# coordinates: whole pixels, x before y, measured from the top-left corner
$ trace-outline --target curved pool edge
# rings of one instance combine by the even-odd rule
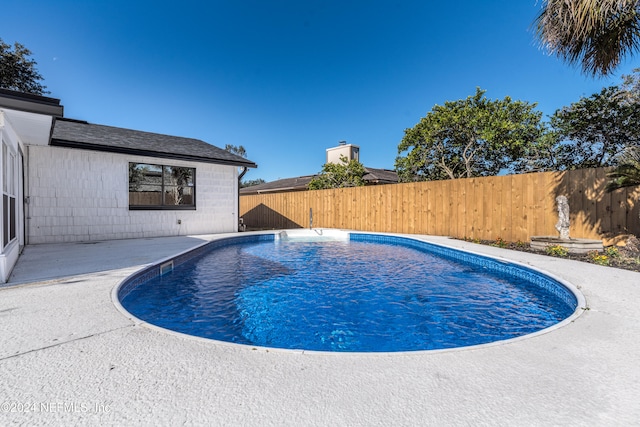
[[[408,234],[358,231],[354,230],[324,229],[310,229],[277,230],[246,232],[236,235],[211,236],[209,241],[142,267],[122,280],[114,286],[111,292],[111,300],[118,311],[136,325],[144,327],[174,336],[221,345],[230,346],[235,348],[242,347],[252,351],[259,350],[269,352],[286,352],[290,354],[337,354],[342,356],[385,355],[413,355],[423,353],[433,354],[447,352],[476,350],[515,343],[548,334],[572,323],[589,308],[585,297],[578,287],[566,280],[544,269],[530,264],[507,258],[435,242],[428,239],[452,239],[444,236],[412,235]],[[326,235],[339,239],[348,238],[352,234],[358,234],[388,236],[413,240],[442,248],[492,260],[499,263],[513,265],[527,270],[531,270],[556,282],[563,287],[576,298],[576,308],[570,316],[555,324],[535,332],[512,338],[474,345],[440,349],[397,351],[364,352],[360,351],[342,352],[298,349],[291,349],[236,343],[191,335],[154,325],[131,314],[120,302],[120,291],[132,278],[144,276],[149,272],[177,259],[181,259],[185,262],[201,253],[208,246],[217,242],[224,244],[226,242],[233,243],[244,240],[254,240],[255,236],[266,236],[263,240],[275,240],[286,237],[288,232],[299,238],[305,236],[305,231],[317,234],[318,231],[327,231]]]
[[[448,245],[428,240],[434,238],[455,240],[449,237],[441,236],[413,235],[394,233],[373,233],[376,234],[395,236],[417,240],[432,245],[467,253],[473,255],[484,258],[488,258],[498,262],[511,264],[528,270],[532,270],[557,282],[568,290],[576,299],[576,308],[571,315],[559,322],[553,325],[535,332],[504,340],[470,346],[460,347],[449,349],[427,350],[422,350],[430,352],[477,349],[516,342],[532,338],[550,333],[567,325],[572,323],[586,311],[590,309],[586,298],[577,286],[570,282],[549,271],[531,264],[508,258],[498,256],[463,248]],[[351,233],[364,234],[373,234],[368,232],[354,231]],[[508,249],[501,249],[507,251],[511,251]]]

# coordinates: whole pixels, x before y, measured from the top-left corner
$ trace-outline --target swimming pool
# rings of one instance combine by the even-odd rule
[[[191,335],[242,344],[290,349],[345,352],[386,352],[456,348],[510,339],[544,330],[571,316],[578,307],[578,298],[566,285],[533,269],[404,237],[358,233],[325,232],[321,234],[290,232],[244,236],[218,240],[132,276],[118,288],[118,299],[126,310],[143,321],[167,329]]]

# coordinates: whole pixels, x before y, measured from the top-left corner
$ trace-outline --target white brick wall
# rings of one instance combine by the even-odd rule
[[[153,237],[177,235],[208,234],[237,231],[237,167],[191,162],[45,146],[28,146],[26,196],[30,197],[27,209],[27,235],[29,244]],[[196,167],[196,210],[184,211],[130,211],[128,207],[128,162],[134,162]]]

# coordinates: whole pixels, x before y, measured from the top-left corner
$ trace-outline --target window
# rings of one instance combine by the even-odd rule
[[[180,167],[139,163],[129,163],[129,209],[195,209],[195,168]]]
[[[3,242],[3,247],[5,247],[16,238],[17,211],[16,200],[16,193],[17,193],[15,176],[16,164],[16,156],[7,145],[3,142],[2,147],[2,215],[3,221],[2,228]]]

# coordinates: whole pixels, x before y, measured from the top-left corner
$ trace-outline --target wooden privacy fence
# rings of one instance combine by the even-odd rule
[[[486,240],[527,241],[533,236],[557,236],[555,225],[558,219],[556,196],[567,195],[570,208],[570,237],[604,239],[606,244],[615,242],[618,237],[628,234],[640,235],[640,188],[634,187],[607,193],[604,189],[607,181],[605,168],[554,172],[372,186],[351,188],[252,195],[240,196],[240,213],[249,229],[309,228],[309,211],[313,211],[313,227],[332,228],[367,231],[438,235]]]

